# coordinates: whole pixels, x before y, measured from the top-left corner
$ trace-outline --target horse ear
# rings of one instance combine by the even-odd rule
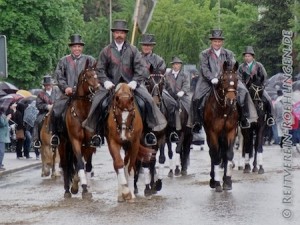
[[[95,61],[92,68],[96,68],[97,64],[98,61],[96,59]]]
[[[238,70],[239,64],[237,60],[234,66],[233,70],[236,71]]]
[[[224,61],[223,66],[223,71],[226,71],[228,67],[229,63],[226,61]]]
[[[90,61],[88,60],[90,59],[87,59],[85,65],[85,70],[88,69]]]

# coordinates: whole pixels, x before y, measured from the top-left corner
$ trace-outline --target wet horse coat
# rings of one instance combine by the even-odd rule
[[[83,190],[82,195],[83,198],[88,198],[92,197],[92,194],[88,192],[89,178],[91,177],[92,163],[92,156],[96,149],[90,146],[89,144],[92,134],[83,128],[81,124],[87,118],[92,101],[94,91],[98,89],[99,85],[95,70],[96,64],[89,68],[89,62],[87,59],[85,69],[80,74],[78,78],[78,83],[76,91],[74,95],[70,97],[70,101],[67,107],[65,121],[66,119],[66,135],[61,138],[61,142],[59,146],[59,150],[61,159],[61,165],[64,175],[64,179],[65,197],[67,198],[71,197],[71,194],[77,194],[78,192],[78,182],[80,181]],[[70,184],[72,181],[71,193],[70,192]]]
[[[118,202],[131,201],[135,198],[134,191],[134,176],[136,169],[136,165],[137,159],[144,161],[149,161],[152,153],[151,149],[148,149],[141,145],[141,141],[143,129],[143,124],[142,119],[135,102],[133,92],[126,83],[120,83],[116,88],[111,106],[110,106],[106,129],[106,137],[110,153],[112,157],[115,171],[117,175],[118,183]]]
[[[57,147],[52,147],[50,141],[52,134],[49,130],[50,122],[51,116],[50,118],[51,112],[50,112],[45,115],[45,116],[42,123],[42,127],[40,133],[41,145],[40,154],[41,152],[42,167],[42,171],[41,175],[42,177],[46,177],[50,175],[50,171],[51,173],[51,177],[56,177],[60,176],[60,172],[59,167],[60,159]]]
[[[223,189],[228,190],[232,189],[232,183],[231,176],[233,165],[232,161],[233,157],[233,151],[238,123],[238,114],[236,102],[237,102],[237,92],[236,94],[238,80],[236,71],[238,67],[237,62],[232,70],[225,61],[223,67],[223,72],[220,77],[217,85],[213,86],[204,108],[204,127],[207,137],[207,142],[209,149],[209,153],[211,158],[210,187],[215,189],[218,193],[222,191],[220,181],[219,168],[220,164],[224,168],[223,183]]]

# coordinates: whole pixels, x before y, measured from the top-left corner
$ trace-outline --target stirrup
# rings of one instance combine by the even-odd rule
[[[242,123],[244,122],[240,122],[240,126],[243,130],[244,129],[250,128],[251,125],[248,119],[246,118],[247,123],[246,124],[246,125]]]
[[[198,122],[197,122],[193,125],[192,132],[195,133],[199,133],[202,128],[202,125]]]
[[[33,146],[35,148],[41,148],[41,142],[39,140],[35,140],[37,141],[34,141]]]
[[[267,120],[267,124],[268,126],[272,126],[275,125],[275,121],[273,117],[269,117]]]
[[[157,139],[155,135],[153,134],[155,133],[150,132],[146,134],[144,138],[145,144],[148,146],[153,146],[157,144]]]
[[[179,141],[179,137],[177,133],[175,132],[171,132],[170,136],[169,137],[169,142],[174,143],[178,143]]]
[[[58,136],[58,134],[57,136],[56,134],[52,136],[50,142],[50,143],[52,147],[56,147],[60,144],[60,140]]]
[[[95,134],[91,139],[91,144],[90,142],[91,147],[101,147],[102,139],[100,135]]]

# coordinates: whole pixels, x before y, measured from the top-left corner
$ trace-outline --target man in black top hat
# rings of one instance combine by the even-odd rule
[[[222,72],[224,62],[227,61],[233,66],[236,61],[233,52],[229,50],[222,47],[225,39],[222,35],[222,30],[218,29],[213,29],[209,38],[211,42],[211,47],[205,50],[200,53],[200,76],[198,81],[196,87],[193,97],[192,107],[189,125],[193,126],[196,133],[201,129],[203,120],[203,115],[204,105],[209,92],[210,92],[212,85],[216,85],[219,81],[219,78]],[[249,127],[251,122],[255,122],[257,119],[257,114],[254,105],[247,89],[240,80],[238,83],[238,102],[243,112],[239,112],[240,116],[241,126],[243,128]]]
[[[107,112],[107,106],[103,106],[103,101],[108,98],[109,90],[121,82],[128,83],[131,89],[135,90],[135,94],[141,97],[145,102],[147,111],[146,122],[148,127],[154,131],[160,131],[166,127],[166,121],[163,115],[155,104],[152,97],[148,92],[145,86],[142,84],[145,79],[149,77],[149,74],[142,56],[136,47],[130,44],[126,39],[128,31],[127,22],[123,20],[115,20],[111,29],[113,36],[113,42],[107,46],[100,52],[96,70],[98,77],[103,88],[100,88],[95,97],[87,119],[83,122],[83,126],[90,131],[94,131],[98,132],[99,127],[96,125],[104,124],[106,115],[103,113],[101,115],[97,115],[96,111],[97,107],[102,107],[97,111],[100,112]],[[151,145],[156,145],[156,136],[151,132],[146,134],[146,144]]]
[[[43,82],[44,90],[39,93],[36,100],[36,107],[39,111],[39,112],[36,119],[33,132],[33,147],[36,148],[40,148],[41,146],[39,133],[40,129],[43,119],[47,113],[48,113],[52,110],[54,101],[60,96],[60,91],[56,88],[53,87],[52,77],[49,75],[47,75],[43,77]]]
[[[266,81],[267,77],[267,73],[263,65],[255,60],[255,53],[252,46],[246,46],[244,53],[243,51],[244,63],[239,66],[238,73],[241,81],[242,81],[246,86],[249,81],[249,79],[254,78],[255,78],[261,82],[261,85],[265,86],[264,85]],[[264,89],[262,98],[263,102],[267,105],[266,109],[267,109],[266,115],[267,113],[267,125],[270,126],[274,125],[275,123],[273,116],[272,116],[274,113],[272,101],[270,97],[266,91]]]
[[[66,104],[70,96],[72,96],[76,89],[77,84],[79,75],[85,67],[86,61],[89,60],[89,66],[92,66],[94,64],[95,60],[92,56],[88,55],[82,54],[83,50],[85,44],[79,34],[75,34],[70,37],[69,45],[71,54],[65,56],[60,59],[58,63],[55,71],[55,75],[57,80],[58,86],[62,94],[61,98],[55,101],[53,109],[52,121],[53,129],[54,134],[51,139],[51,144],[56,147],[59,143],[59,134],[63,128],[62,116],[64,112]],[[92,144],[94,146],[100,146],[101,138],[97,136]]]
[[[155,36],[152,34],[143,34],[141,38],[140,45],[141,43],[141,52],[142,56],[146,63],[150,74],[164,74],[166,70],[166,65],[164,59],[158,55],[153,52],[154,46],[156,45]]]

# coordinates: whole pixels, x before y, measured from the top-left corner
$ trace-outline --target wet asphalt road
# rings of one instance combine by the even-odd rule
[[[278,146],[265,146],[264,162],[265,174],[261,175],[255,174],[245,174],[235,168],[233,174],[233,190],[217,193],[208,186],[210,168],[208,150],[200,151],[199,146],[195,146],[191,153],[190,165],[187,176],[171,178],[167,177],[168,171],[168,163],[166,163],[162,191],[150,198],[144,198],[143,193],[143,182],[140,178],[139,188],[140,192],[135,203],[117,203],[117,183],[111,159],[106,146],[102,146],[96,153],[94,157],[94,169],[95,175],[92,180],[91,189],[93,196],[92,200],[83,200],[80,193],[71,199],[63,199],[63,182],[61,178],[55,179],[40,177],[41,168],[34,168],[0,177],[0,224],[60,224],[69,225],[73,224],[134,225],[174,225],[181,224],[185,225],[216,224],[266,225],[277,224],[300,224],[300,196],[299,192],[300,178],[300,155],[296,151],[293,155],[292,205],[282,204],[283,194],[283,183],[284,173],[282,165],[282,153]],[[283,209],[289,209],[293,213],[291,219],[286,219],[282,214]]]

